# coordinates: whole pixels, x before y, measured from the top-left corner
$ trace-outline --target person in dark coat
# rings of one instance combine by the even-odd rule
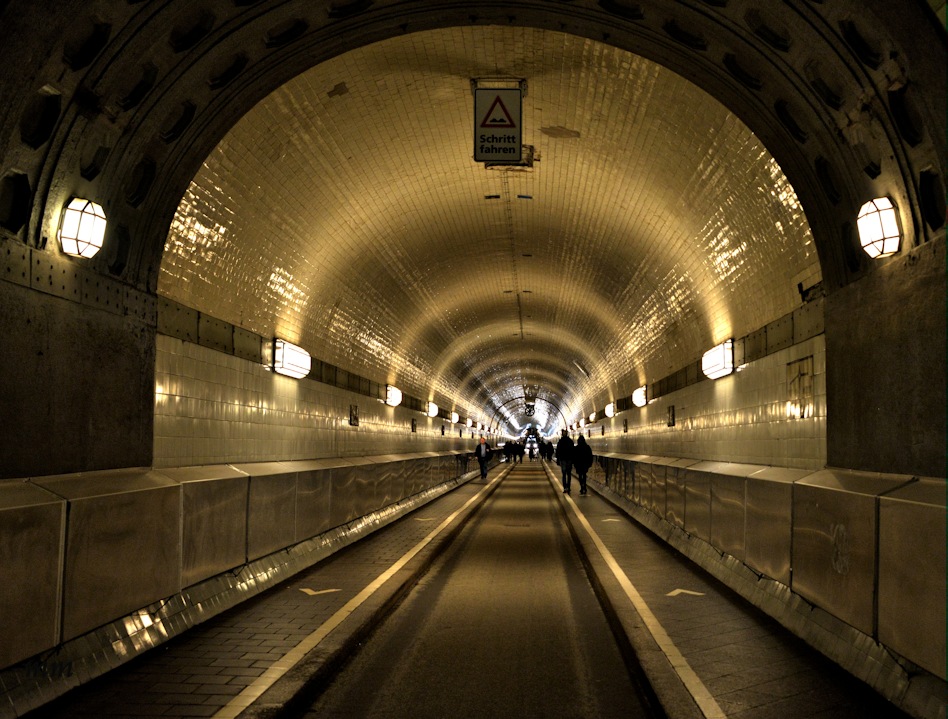
[[[586,486],[587,480],[587,474],[592,465],[593,459],[592,449],[587,443],[584,436],[580,435],[577,442],[574,452],[574,465],[580,485],[580,495],[587,495],[587,490]]]
[[[490,446],[487,442],[486,438],[482,435],[474,453],[479,463],[481,479],[486,479],[488,474],[488,464],[492,451]]]
[[[562,435],[556,446],[556,460],[560,467],[562,476],[563,493],[569,494],[571,482],[574,445],[566,430],[563,430]]]

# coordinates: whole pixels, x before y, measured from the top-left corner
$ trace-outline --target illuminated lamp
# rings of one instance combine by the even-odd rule
[[[433,402],[428,402],[427,407],[427,416],[431,417],[435,417],[438,415],[439,409],[437,404]]]
[[[103,208],[96,203],[82,198],[73,198],[64,209],[58,236],[63,252],[69,255],[91,258],[102,248],[107,222]]]
[[[311,369],[311,357],[308,352],[300,347],[275,337],[273,341],[272,364],[272,370],[276,373],[298,379],[306,377]]]
[[[394,407],[399,405],[402,401],[403,395],[402,391],[398,388],[392,385],[386,384],[386,396],[385,403],[390,406]]]
[[[585,427],[586,423],[586,419],[584,418],[582,418],[579,423],[580,428],[581,428]]]
[[[899,252],[901,237],[897,210],[888,197],[873,199],[861,207],[857,220],[857,224],[861,247],[872,258],[886,257]]]
[[[460,419],[459,414],[456,412],[452,412],[451,415],[451,422],[454,423],[458,423]]]
[[[734,368],[733,363],[733,340],[729,339],[706,352],[705,352],[702,358],[702,371],[709,379],[716,379],[731,374]]]
[[[596,412],[592,412],[589,416],[588,419],[590,423],[595,422],[596,418]]]
[[[631,398],[633,403],[637,407],[644,407],[647,403],[647,389],[645,385],[633,391]]]
[[[605,406],[605,413],[606,417],[611,418],[615,416],[615,403],[610,403]]]
[[[469,429],[470,428],[473,426],[473,421],[469,416],[466,421],[466,425]]]

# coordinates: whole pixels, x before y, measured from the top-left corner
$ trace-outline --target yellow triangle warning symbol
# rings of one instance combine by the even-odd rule
[[[515,128],[516,124],[510,115],[499,95],[494,98],[494,100],[480,125],[481,128]]]

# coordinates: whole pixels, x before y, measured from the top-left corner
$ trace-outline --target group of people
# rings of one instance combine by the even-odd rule
[[[562,434],[554,449],[553,443],[540,439],[536,448],[530,446],[529,457],[532,462],[536,451],[542,459],[549,460],[555,459],[561,470],[563,493],[570,494],[573,468],[575,469],[580,486],[580,495],[587,495],[587,475],[593,461],[592,450],[581,433],[574,444],[567,431],[563,429]],[[481,436],[474,453],[479,463],[481,480],[487,478],[489,460],[492,454],[492,450],[485,437]],[[523,442],[506,442],[503,447],[503,452],[507,461],[522,462],[527,449]]]
[[[571,489],[572,471],[575,468],[580,486],[580,495],[587,495],[587,474],[592,465],[593,457],[591,448],[586,441],[584,436],[580,434],[575,445],[567,432],[563,429],[561,438],[557,443],[555,451],[557,463],[561,470],[563,493],[570,494]]]

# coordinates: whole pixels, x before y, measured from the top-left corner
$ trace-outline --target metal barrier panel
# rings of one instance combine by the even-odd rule
[[[684,530],[685,524],[685,471],[680,471],[675,467],[666,467],[666,505],[664,517],[669,523]]]
[[[62,641],[67,641],[123,615],[178,592],[181,585],[181,485],[154,471],[141,469],[125,469],[74,475],[47,477],[33,483],[69,501],[64,559]]]
[[[245,563],[247,559],[247,525],[246,520],[249,486],[249,475],[228,465],[218,465],[160,470],[161,474],[181,485],[182,501],[182,552],[181,587],[186,587]]]
[[[711,468],[719,466],[724,463],[699,463],[685,470],[685,531],[710,543],[711,502],[710,497],[711,476],[710,472]]]
[[[811,471],[782,468],[766,468],[751,474],[746,481],[745,528],[745,563],[756,571],[788,586],[791,581],[792,509],[794,482],[809,475]]]
[[[866,473],[823,470],[797,482],[794,487],[793,508],[792,590],[868,635],[875,636],[874,605],[876,586],[876,545],[878,496],[905,483],[909,478],[897,479]]]
[[[366,466],[371,462],[354,457],[351,463],[334,467],[331,472],[330,522],[332,527],[341,526],[374,510],[374,490],[370,481],[372,469]]]
[[[908,485],[880,498],[879,531],[879,594],[878,607],[879,641],[941,678],[946,678],[946,488],[944,479],[925,479]]]
[[[58,641],[61,606],[61,575],[63,560],[63,540],[66,518],[66,501],[42,489],[23,482],[6,482],[0,485],[0,567],[4,568],[0,587],[0,667],[4,667],[55,646]]]
[[[296,537],[296,513],[297,473],[290,471],[280,463],[260,463],[249,465],[236,465],[237,469],[250,474],[247,516],[247,547],[248,561],[254,560],[292,544]]]
[[[759,465],[753,465],[737,463],[727,463],[710,474],[710,543],[720,550],[743,561],[745,560],[746,508],[746,477],[759,469]]]
[[[299,468],[297,476],[296,533],[295,542],[301,542],[316,536],[331,528],[330,517],[331,491],[331,469],[325,467],[312,466]]]

